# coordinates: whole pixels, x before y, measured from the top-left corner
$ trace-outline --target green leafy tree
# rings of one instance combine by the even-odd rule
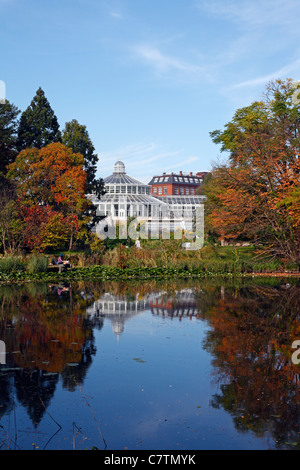
[[[21,151],[27,148],[41,148],[46,146],[51,143],[60,142],[61,140],[61,135],[57,118],[48,101],[42,88],[39,88],[30,105],[22,114],[20,120],[18,131],[17,146],[18,150]]]
[[[94,146],[89,136],[86,126],[79,124],[77,120],[73,119],[72,121],[66,123],[65,128],[62,133],[62,143],[69,148],[75,153],[80,153],[84,158],[84,169],[87,175],[86,194],[95,194],[100,199],[103,194],[105,194],[105,186],[102,178],[96,178],[97,165],[98,161],[98,156],[95,152]],[[87,227],[87,237],[92,228],[104,217],[97,215],[97,209],[95,205],[90,206],[86,215],[89,218],[90,222]]]
[[[17,107],[12,104],[7,100],[3,101],[5,102],[0,102],[0,171],[4,176],[7,171],[7,165],[12,164],[18,154],[16,146],[17,131],[18,125],[18,116],[20,112]]]
[[[85,125],[79,124],[77,120],[73,119],[73,120],[65,124],[65,128],[62,133],[62,143],[66,146],[72,149],[73,152],[82,154],[84,158],[84,169],[87,174],[87,190],[93,189],[93,185],[95,181],[98,160],[98,156],[95,152],[95,149],[89,135]]]

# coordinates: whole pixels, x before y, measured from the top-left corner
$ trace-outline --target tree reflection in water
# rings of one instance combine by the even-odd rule
[[[0,286],[0,339],[5,342],[7,353],[6,365],[0,366],[0,417],[14,409],[15,399],[23,406],[35,427],[39,424],[54,394],[60,378],[64,389],[73,391],[77,384],[82,385],[96,353],[94,331],[103,327],[103,316],[91,316],[87,315],[100,298],[109,293],[111,298],[133,300],[144,299],[151,293],[161,294],[161,299],[154,305],[166,305],[173,315],[180,304],[180,292],[185,288],[191,290],[198,317],[206,321],[211,327],[207,333],[204,348],[213,356],[214,379],[219,385],[219,392],[211,398],[211,407],[222,408],[232,416],[237,430],[241,432],[252,432],[257,436],[271,436],[279,447],[288,445],[300,449],[299,366],[292,364],[291,358],[293,341],[300,338],[300,289],[299,282],[280,280],[225,280],[221,278],[212,280],[154,282],[116,282],[104,283],[82,282],[60,285],[29,284],[22,286]]]
[[[213,289],[206,292],[207,296],[200,296],[199,303],[206,303],[205,314],[212,328],[207,337],[205,347],[214,357],[215,378],[220,385],[220,392],[212,398],[211,405],[216,408],[222,407],[233,416],[236,428],[241,432],[252,431],[256,436],[271,436],[279,447],[289,445],[294,449],[300,448],[300,412],[299,403],[300,367],[292,363],[292,344],[295,339],[300,339],[300,284],[292,285],[284,281],[278,284],[275,280],[274,286],[252,283],[240,288],[230,287],[220,289],[218,294]]]

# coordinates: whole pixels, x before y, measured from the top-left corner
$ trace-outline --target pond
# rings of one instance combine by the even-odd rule
[[[0,449],[74,450],[95,449],[105,450],[300,449],[299,370],[297,350],[292,348],[293,342],[300,339],[300,285],[298,280],[261,278],[239,280],[217,278],[198,280],[155,282],[82,282],[52,285],[44,284],[4,285],[0,287]]]

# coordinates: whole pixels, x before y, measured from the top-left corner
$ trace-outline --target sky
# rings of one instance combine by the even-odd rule
[[[268,84],[271,80],[291,78],[296,81],[300,79],[300,0],[0,0],[0,81],[5,84],[6,98],[23,112],[29,105],[39,86],[43,89],[57,117],[62,131],[66,123],[74,119],[86,127],[99,158],[97,176],[106,177],[113,172],[114,163],[120,159],[125,163],[127,174],[147,184],[153,176],[166,172],[187,172],[210,171],[215,162],[226,159],[217,145],[212,142],[210,132],[223,128],[232,118],[236,110],[262,98]]]

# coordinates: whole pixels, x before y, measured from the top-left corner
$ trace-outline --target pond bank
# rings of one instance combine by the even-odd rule
[[[197,269],[193,268],[189,269],[188,267],[182,268],[155,267],[133,268],[134,269],[103,266],[91,266],[87,267],[73,268],[71,271],[59,272],[48,271],[39,273],[29,273],[25,271],[18,271],[7,273],[0,272],[0,283],[8,283],[38,281],[44,281],[48,282],[61,281],[98,280],[125,280],[138,279],[142,280],[157,279],[174,279],[195,278],[218,277],[291,277],[300,278],[300,273],[291,271],[273,272],[243,272],[236,270],[226,272],[215,270],[208,270],[204,268]]]

